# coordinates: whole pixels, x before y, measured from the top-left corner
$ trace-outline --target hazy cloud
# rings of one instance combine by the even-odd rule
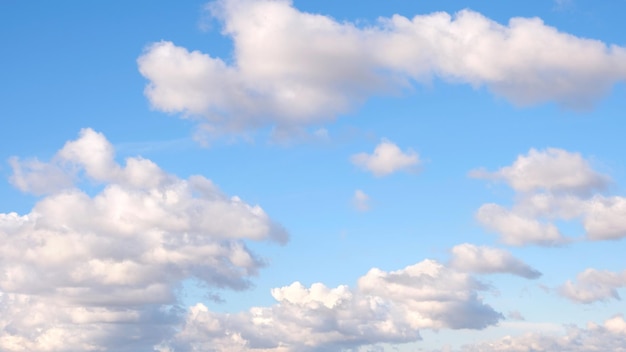
[[[370,210],[370,198],[366,193],[361,190],[356,190],[353,197],[353,206],[359,211],[364,212]]]

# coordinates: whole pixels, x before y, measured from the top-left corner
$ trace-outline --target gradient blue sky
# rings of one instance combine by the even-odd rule
[[[114,351],[374,351],[378,349],[408,351],[528,351],[533,342],[537,351],[623,350],[626,343],[623,301],[618,298],[626,284],[625,239],[626,235],[625,148],[626,72],[625,1],[362,1],[358,2],[241,0],[167,2],[142,0],[130,2],[92,1],[2,1],[0,7],[1,78],[0,183],[0,349],[8,351],[75,351],[103,349]],[[181,237],[188,232],[209,244],[241,243],[265,262],[248,273],[231,274],[226,284],[207,278],[222,269],[209,254],[181,262],[156,263],[122,255],[90,252],[114,273],[121,264],[137,261],[148,272],[173,270],[162,283],[176,298],[126,300],[124,295],[131,287],[141,294],[143,278],[110,284],[86,267],[84,276],[63,279],[57,272],[78,270],[84,253],[72,247],[34,260],[28,250],[45,250],[52,239],[94,237],[106,242],[119,230],[99,230],[96,213],[76,224],[70,207],[60,202],[54,212],[39,205],[70,192],[83,192],[89,199],[117,185],[134,196],[162,191],[165,184],[184,188],[192,175],[203,175],[222,190],[206,198],[206,226],[175,231],[146,219],[145,231]],[[113,164],[141,156],[176,178],[150,188]],[[380,24],[393,16],[433,18],[444,11],[453,19],[431,32],[432,21],[416,29],[420,33],[399,44],[390,39],[402,30]],[[280,289],[296,282],[308,288],[319,282],[332,289],[346,284],[351,294],[332,304],[310,292],[280,300]],[[257,216],[237,209],[230,196],[261,207],[268,217],[250,224],[260,234],[253,240],[238,227]],[[290,16],[305,16],[288,23],[275,39],[254,36]],[[78,287],[110,298],[99,303],[64,293]],[[384,301],[386,312],[360,311],[359,299]],[[413,266],[430,258],[443,270],[430,275]],[[102,318],[101,313],[134,313],[141,319]],[[254,322],[254,311],[272,321],[268,332]],[[363,332],[383,321],[391,327],[388,334]],[[223,217],[233,219],[232,229],[212,229]],[[110,144],[117,154],[110,161],[98,153]],[[386,273],[379,282],[365,275],[375,267]],[[88,165],[101,156],[105,170],[98,174]],[[67,151],[66,141],[98,146]],[[288,241],[272,241],[281,235],[270,223],[286,229]],[[88,317],[81,321],[67,309],[83,309]],[[191,217],[189,208],[179,208],[172,217]],[[568,345],[567,334],[578,334],[580,345]],[[138,229],[129,243],[141,242],[146,234]],[[463,296],[450,307],[449,289]],[[417,323],[403,313],[407,311],[429,321]],[[513,26],[527,39],[514,43]],[[479,251],[475,259],[461,253],[463,248]],[[233,283],[236,278],[251,281],[244,289]],[[161,317],[165,306],[182,310]],[[550,226],[562,236],[547,240]],[[123,252],[125,238],[110,244]],[[205,311],[195,316],[187,312],[192,306]],[[158,319],[160,336],[149,333]],[[435,315],[428,307],[440,304],[443,310]],[[375,148],[391,148],[376,159]],[[207,204],[219,198],[219,212]],[[342,326],[340,336],[333,335],[333,326]],[[224,65],[207,69],[218,58]],[[283,88],[293,95],[284,103]],[[547,206],[532,203],[543,196]],[[129,207],[122,211],[150,211]],[[27,216],[18,221],[10,213]]]

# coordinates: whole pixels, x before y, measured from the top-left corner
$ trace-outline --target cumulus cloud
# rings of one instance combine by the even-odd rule
[[[482,302],[477,293],[487,287],[467,274],[455,271],[435,261],[427,260],[397,271],[389,272],[374,268],[360,278],[355,289],[344,286],[330,288],[319,282],[307,287],[298,282],[271,291],[277,303],[269,307],[254,307],[248,311],[235,314],[213,313],[201,304],[191,307],[183,329],[168,346],[178,351],[224,351],[243,350],[278,351],[333,351],[383,343],[399,343],[420,340],[419,329],[481,329],[502,319],[501,315]]]
[[[516,104],[526,105],[552,101],[574,108],[587,107],[626,77],[626,48],[564,33],[536,18],[512,18],[508,24],[500,24],[476,12],[465,10],[453,15],[441,12],[409,18],[395,15],[362,28],[351,22],[339,22],[328,16],[298,11],[289,0],[219,0],[210,5],[211,14],[223,23],[222,33],[232,39],[234,48],[232,62],[197,51],[192,51],[168,41],[153,43],[138,59],[139,72],[149,81],[144,93],[154,108],[164,111],[198,117],[218,130],[239,131],[270,125],[288,129],[327,122],[373,95],[389,93],[435,77],[451,82],[482,86]]]
[[[527,155],[520,155],[514,163],[495,172],[491,172],[481,169],[470,171],[470,177],[505,181],[517,193],[513,206],[508,208],[492,203],[482,205],[476,213],[477,220],[488,229],[497,232],[503,242],[512,245],[534,244],[539,245],[556,245],[565,243],[573,239],[563,235],[554,223],[555,220],[580,221],[586,232],[586,238],[590,240],[613,240],[626,237],[626,226],[622,220],[626,215],[626,198],[619,196],[607,196],[600,193],[610,184],[610,178],[592,169],[589,162],[578,153],[569,152],[561,149],[549,148],[545,150],[531,149]]]
[[[587,161],[578,153],[573,153],[562,149],[552,148],[542,150],[530,149],[527,155],[520,155],[514,163],[495,172],[490,173],[483,170],[476,170],[470,173],[471,177],[504,180],[515,190],[521,192],[529,192],[538,190],[588,193],[596,189],[601,189],[605,187],[609,180],[606,176],[595,172]]]
[[[529,333],[519,336],[507,336],[499,340],[463,346],[460,351],[465,352],[551,352],[555,351],[584,352],[609,351],[622,352],[626,351],[626,322],[621,314],[607,320],[601,325],[591,322],[584,328],[576,326],[565,326],[565,333],[561,335],[534,333]]]
[[[585,229],[589,238],[595,240],[605,240],[618,239],[626,237],[626,210],[626,198],[618,196],[608,197],[597,196],[590,200],[586,205],[586,210],[583,222]]]
[[[497,233],[505,244],[517,246],[530,244],[552,246],[566,243],[567,239],[563,236],[559,230],[554,224],[542,222],[536,219],[523,216],[496,204],[490,203],[481,206],[476,214],[477,220],[488,229]]]
[[[357,166],[372,173],[378,177],[385,176],[401,170],[410,170],[419,164],[420,160],[418,154],[410,149],[404,152],[395,144],[387,140],[382,140],[376,147],[372,154],[362,153],[355,154],[351,158],[352,163]]]
[[[364,212],[370,210],[370,198],[366,193],[361,190],[356,190],[353,197],[353,206],[359,211]]]
[[[576,282],[568,281],[559,288],[559,293],[563,296],[573,301],[580,303],[592,303],[598,301],[604,301],[612,299],[620,299],[617,289],[626,287],[626,271],[615,273],[617,272],[604,271],[593,269],[587,269],[577,275]]]
[[[456,246],[451,249],[452,258],[449,265],[457,270],[478,273],[508,273],[530,279],[535,279],[541,276],[542,274],[511,254],[507,251],[501,249],[483,246],[477,246],[465,243]]]
[[[107,350],[126,351],[152,351],[152,346],[173,332],[181,317],[176,293],[183,280],[193,278],[205,283],[208,287],[241,290],[250,287],[250,279],[266,263],[247,248],[245,240],[285,242],[287,234],[258,206],[252,206],[235,197],[227,197],[208,179],[198,176],[181,179],[164,171],[151,161],[140,158],[128,158],[122,166],[114,160],[114,148],[103,135],[90,129],[83,129],[78,139],[68,142],[48,163],[12,160],[14,182],[24,190],[47,193],[28,214],[0,213],[0,349],[4,351],[85,351]],[[103,188],[91,195],[80,189],[83,179],[91,185],[98,184]],[[45,182],[48,169],[66,175]]]

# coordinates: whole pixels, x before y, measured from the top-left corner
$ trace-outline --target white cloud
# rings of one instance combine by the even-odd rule
[[[587,202],[586,210],[583,222],[588,237],[593,240],[612,240],[626,237],[626,210],[626,198],[617,196],[611,197],[607,197],[597,196]]]
[[[199,176],[181,179],[162,170],[150,160],[129,157],[123,166],[115,162],[113,147],[102,134],[86,128],[77,140],[69,142],[47,164],[39,162],[35,168],[29,160],[25,164],[13,158],[14,178],[26,190],[48,192],[28,214],[0,213],[0,347],[2,351],[74,351],[81,350],[152,351],[151,346],[172,333],[179,320],[176,292],[184,279],[195,278],[212,288],[247,289],[251,279],[265,263],[246,247],[245,240],[268,240],[284,242],[287,234],[258,206],[250,206],[238,198],[225,196],[206,178]],[[90,184],[99,183],[104,187],[92,197],[77,187],[53,179],[46,185],[45,173],[52,169],[77,182],[84,177]]]
[[[622,221],[626,214],[626,198],[621,196],[606,196],[596,192],[607,188],[610,178],[593,170],[588,162],[580,154],[552,148],[542,151],[531,149],[527,155],[520,155],[514,163],[495,172],[490,172],[480,169],[469,172],[471,177],[501,180],[506,181],[517,193],[512,207],[508,209],[496,204],[485,204],[480,207],[476,215],[478,221],[487,228],[499,234],[503,242],[513,245],[535,244],[542,245],[553,245],[567,242],[572,239],[564,236],[552,222],[556,220],[580,221],[585,229],[587,240],[614,240],[626,237],[626,224]]]
[[[562,235],[556,226],[550,223],[545,223],[530,217],[526,217],[506,209],[496,204],[491,203],[482,205],[477,212],[476,217],[480,223],[489,229],[497,233],[505,244],[517,246],[532,244],[550,246],[566,243],[567,239]]]
[[[373,173],[374,175],[379,177],[388,175],[401,170],[411,170],[420,163],[418,154],[410,149],[404,152],[395,144],[387,140],[382,140],[376,147],[373,154],[359,153],[352,156],[351,160],[353,164]]]
[[[561,335],[534,332],[515,337],[507,336],[499,340],[463,346],[460,351],[467,352],[552,352],[557,351],[580,352],[592,352],[603,351],[626,352],[626,322],[621,314],[606,320],[601,326],[590,321],[584,329],[576,326],[565,326],[565,334]]]
[[[598,301],[604,301],[612,299],[620,299],[617,289],[626,287],[626,271],[616,273],[608,271],[604,271],[593,269],[587,269],[577,275],[576,282],[568,281],[559,288],[559,293],[565,297],[580,303],[592,303]]]
[[[573,153],[561,149],[549,148],[545,150],[530,149],[527,155],[520,155],[514,163],[495,172],[491,173],[481,170],[475,170],[469,175],[477,178],[498,179],[504,180],[515,190],[521,192],[528,192],[542,190],[557,192],[561,191],[568,192],[578,192],[587,193],[593,190],[604,188],[609,181],[607,177],[594,171],[586,160],[578,153]]]
[[[538,18],[513,18],[505,26],[468,9],[452,15],[442,12],[408,18],[398,15],[380,19],[373,25],[363,28],[349,22],[339,22],[327,16],[302,12],[293,7],[289,0],[222,0],[210,4],[211,14],[223,22],[223,33],[233,40],[234,51],[232,64],[198,51],[191,51],[167,41],[151,44],[138,60],[139,72],[149,80],[145,93],[153,106],[159,110],[198,117],[220,130],[239,132],[269,125],[290,129],[295,127],[326,122],[371,96],[407,88],[415,81],[423,81],[436,77],[452,82],[470,84],[475,87],[485,86],[494,93],[521,105],[553,101],[572,107],[587,107],[604,94],[616,83],[626,78],[626,49],[599,41],[576,37],[546,25]]]
[[[70,188],[73,184],[72,177],[56,165],[42,162],[36,159],[32,159],[23,161],[16,157],[9,158],[9,163],[13,171],[10,181],[12,185],[22,191],[39,195],[47,193],[63,188]]]
[[[500,249],[483,246],[477,246],[467,243],[453,247],[451,251],[452,256],[449,265],[457,270],[478,273],[508,273],[531,279],[539,278],[542,274],[519,259],[515,258],[512,254],[507,251]]]
[[[272,295],[278,303],[269,307],[255,307],[246,312],[235,314],[212,313],[204,305],[197,305],[190,310],[184,328],[169,345],[179,351],[225,351],[257,349],[261,351],[333,351],[383,343],[399,343],[420,340],[419,329],[481,329],[502,319],[501,315],[483,303],[476,293],[487,287],[464,273],[457,272],[431,260],[426,260],[392,273],[373,268],[358,280],[358,286],[355,290],[345,286],[330,288],[320,283],[307,287],[298,282],[285,287],[273,289]]]
[[[364,212],[370,210],[370,203],[369,205],[370,198],[366,193],[361,190],[356,190],[353,197],[353,204],[356,210]]]

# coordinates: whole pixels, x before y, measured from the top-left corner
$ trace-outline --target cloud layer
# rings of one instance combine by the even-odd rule
[[[12,160],[14,184],[23,190],[46,194],[28,214],[0,213],[0,348],[4,351],[88,351],[93,350],[150,351],[152,345],[171,333],[180,319],[177,292],[184,279],[195,278],[213,289],[222,288],[240,290],[250,287],[250,279],[266,264],[246,247],[245,240],[285,242],[287,233],[258,206],[251,206],[236,197],[227,197],[209,180],[201,176],[193,176],[185,180],[165,172],[152,162],[141,158],[128,158],[123,166],[115,161],[113,147],[103,135],[90,129],[83,129],[78,139],[68,142],[49,162]],[[88,193],[80,189],[81,180],[98,187]],[[48,170],[54,170],[55,178],[46,178]]]
[[[198,51],[191,51],[165,40],[150,45],[138,60],[139,71],[148,81],[145,93],[153,107],[163,111],[199,117],[217,131],[242,131],[270,125],[288,129],[326,122],[372,95],[389,93],[435,77],[451,82],[482,86],[516,104],[525,105],[553,101],[574,108],[587,107],[626,77],[626,48],[567,34],[545,24],[539,18],[513,18],[504,26],[476,12],[465,10],[453,15],[441,12],[409,18],[398,15],[381,19],[369,26],[361,27],[349,22],[339,22],[327,16],[299,11],[287,0],[219,0],[211,4],[211,13],[223,23],[223,34],[231,38],[234,46],[233,63]]]

